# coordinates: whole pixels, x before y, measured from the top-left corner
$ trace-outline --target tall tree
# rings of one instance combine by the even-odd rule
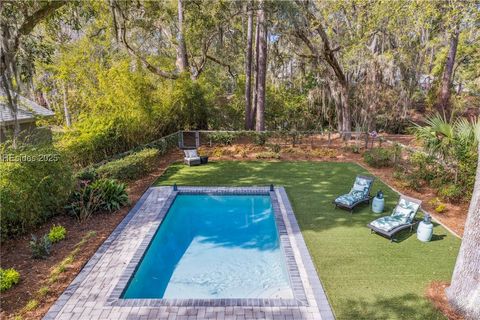
[[[438,111],[442,113],[449,120],[451,116],[451,110],[450,101],[452,81],[452,77],[454,70],[455,61],[460,31],[456,26],[450,37],[449,48],[447,58],[445,62],[441,83],[438,95],[438,103],[437,107]]]
[[[18,112],[18,96],[20,89],[20,80],[18,67],[17,54],[25,37],[29,36],[36,26],[50,16],[57,10],[67,3],[64,1],[51,1],[44,3],[40,3],[33,5],[26,3],[4,2],[0,2],[0,16],[1,20],[0,25],[0,59],[1,85],[7,97],[7,105],[13,116],[14,120],[13,145],[16,146],[16,141],[20,130],[17,116]],[[18,19],[21,19],[18,25]],[[33,12],[29,11],[33,8]]]
[[[177,39],[178,43],[177,48],[177,67],[181,73],[182,72],[188,71],[189,67],[187,51],[184,34],[184,23],[183,4],[183,0],[177,0],[178,14],[178,28]]]
[[[267,32],[268,34],[265,7],[265,3],[261,0],[257,17],[259,30],[257,47],[258,45],[258,67],[256,71],[257,73],[257,87],[256,116],[256,131],[265,131],[265,106],[266,84],[267,62]]]
[[[252,3],[249,1],[247,4],[247,45],[245,55],[245,76],[246,80],[245,87],[245,129],[249,130],[253,129],[253,123],[251,111],[252,97],[252,58],[253,52],[252,48],[253,28],[253,12]]]
[[[450,286],[446,291],[448,299],[451,304],[455,309],[463,314],[469,319],[480,319],[480,223],[480,122],[477,123],[477,136],[478,140],[477,153],[478,157],[475,184],[473,193],[469,208],[460,250],[457,259]]]
[[[300,28],[296,31],[296,35],[303,41],[310,51],[316,64],[320,64],[325,61],[328,65],[331,76],[334,80],[334,83],[330,85],[330,91],[336,102],[340,107],[341,114],[337,114],[337,117],[341,118],[341,131],[345,133],[343,137],[348,137],[351,130],[351,121],[350,93],[349,82],[335,53],[341,48],[332,47],[331,42],[326,32],[322,21],[318,18],[312,12],[307,3],[297,1],[297,4],[304,9],[306,28]],[[318,46],[312,42],[313,35],[310,30],[313,30],[320,37],[322,45]]]

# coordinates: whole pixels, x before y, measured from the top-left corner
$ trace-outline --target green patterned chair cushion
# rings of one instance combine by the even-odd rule
[[[358,192],[362,192],[365,196],[368,194],[370,187],[371,182],[372,184],[372,180],[368,180],[361,177],[356,177],[355,183],[354,184],[350,192],[351,193],[355,191]]]
[[[393,217],[397,217],[401,219],[406,223],[411,223],[416,213],[419,208],[419,204],[414,202],[408,201],[407,199],[401,198],[398,204],[394,209],[391,216]]]
[[[405,223],[409,223],[413,217],[413,215],[414,211],[408,208],[404,208],[399,205],[397,205],[394,209],[391,216],[400,219]]]
[[[393,229],[397,227],[405,224],[404,220],[402,218],[398,217],[389,216],[385,216],[377,219],[370,223],[370,225],[382,230],[386,232],[388,232]]]
[[[349,207],[353,205],[355,203],[364,199],[365,199],[364,192],[362,191],[352,191],[348,194],[342,195],[338,197],[335,199],[335,203],[341,204]]]

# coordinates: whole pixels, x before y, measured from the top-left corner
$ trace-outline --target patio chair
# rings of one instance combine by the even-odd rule
[[[184,150],[185,157],[184,158],[184,163],[190,166],[199,165],[201,164],[201,158],[198,156],[197,151],[196,149],[186,149],[188,150]]]
[[[354,184],[350,192],[347,194],[342,195],[336,198],[333,202],[336,208],[338,207],[346,209],[353,213],[353,210],[358,204],[366,202],[369,203],[371,198],[370,193],[371,188],[373,184],[374,179],[373,177],[365,176],[358,175],[355,180]]]
[[[421,201],[413,198],[401,195],[399,201],[391,215],[378,218],[367,225],[368,228],[370,228],[372,233],[376,233],[394,241],[394,235],[399,232],[410,227],[410,232],[412,231],[414,226],[419,223],[419,220],[415,220],[416,214],[421,205]]]

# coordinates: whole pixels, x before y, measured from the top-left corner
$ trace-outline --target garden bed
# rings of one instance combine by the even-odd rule
[[[29,246],[30,234],[2,243],[1,258],[2,267],[14,267],[20,274],[21,279],[19,284],[2,293],[0,301],[1,308],[0,317],[4,319],[13,319],[17,314],[22,313],[22,319],[38,319],[42,317],[75,277],[85,264],[135,204],[149,186],[162,174],[169,164],[180,158],[180,153],[176,150],[163,157],[158,163],[157,169],[140,179],[128,184],[128,192],[130,204],[116,212],[94,215],[82,224],[68,215],[57,216],[47,223],[32,231],[33,234],[40,235],[47,233],[52,225],[63,225],[67,230],[67,237],[62,241],[54,245],[51,256],[44,260],[32,260]],[[72,263],[59,275],[58,280],[50,284],[48,283],[51,274],[64,258],[68,256],[85,235],[92,231],[96,234],[90,237],[82,247]],[[34,299],[38,301],[38,306],[29,312],[25,310],[26,304]],[[38,300],[38,290],[43,287],[48,287],[48,292]]]

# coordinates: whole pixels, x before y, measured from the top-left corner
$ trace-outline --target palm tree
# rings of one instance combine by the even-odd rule
[[[480,271],[480,142],[480,121],[477,121],[475,128],[472,132],[476,138],[478,159],[477,161],[476,178],[474,190],[470,204],[462,242],[456,263],[450,287],[446,288],[446,294],[451,305],[458,311],[465,315],[467,319],[480,319],[480,283],[479,279]]]

